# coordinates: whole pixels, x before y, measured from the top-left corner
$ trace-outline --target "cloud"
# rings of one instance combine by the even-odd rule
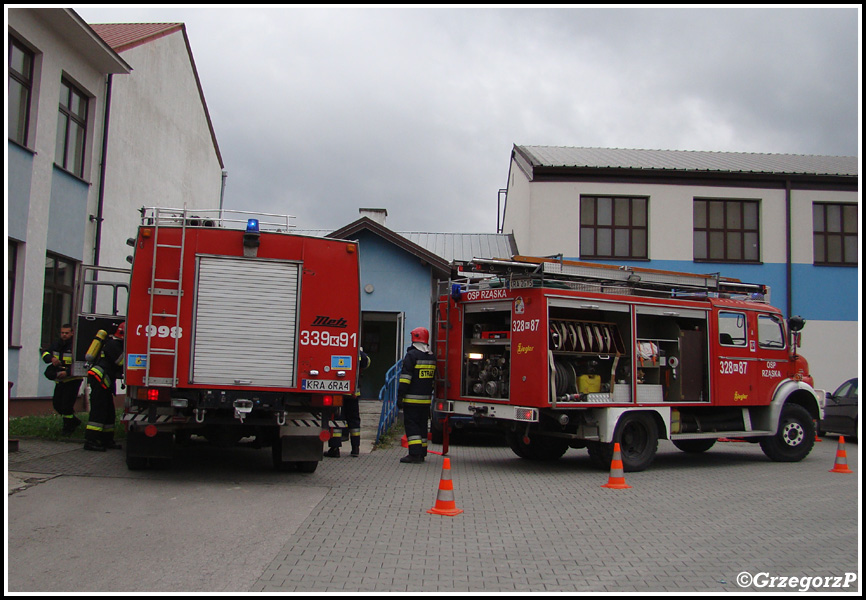
[[[704,9],[466,8],[308,6],[236,8],[76,8],[87,22],[184,21],[229,175],[225,201],[229,208],[295,213],[300,228],[336,229],[358,218],[358,207],[388,208],[388,226],[401,231],[494,231],[498,188],[505,187],[512,144],[855,155],[859,149],[859,9],[850,8],[722,8]]]

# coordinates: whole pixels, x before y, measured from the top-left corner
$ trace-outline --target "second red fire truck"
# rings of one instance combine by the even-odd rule
[[[609,468],[615,441],[620,444],[625,471],[645,470],[655,458],[659,439],[668,439],[685,452],[705,452],[720,438],[739,438],[758,443],[766,455],[774,461],[800,461],[811,451],[815,437],[814,421],[821,417],[820,395],[813,388],[806,360],[797,353],[802,319],[784,320],[779,310],[768,304],[769,289],[720,277],[515,256],[512,260],[473,261],[438,299],[436,349],[439,379],[434,410],[446,416],[470,417],[503,425],[511,449],[521,457],[539,460],[559,459],[569,448],[586,448],[595,464]]]

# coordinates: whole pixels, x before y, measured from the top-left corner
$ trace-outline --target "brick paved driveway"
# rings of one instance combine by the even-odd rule
[[[442,473],[442,457],[430,456],[424,465],[400,465],[403,448],[378,450],[358,458],[327,459],[313,475],[271,472],[269,451],[225,450],[215,454],[196,448],[179,458],[171,471],[128,472],[119,453],[91,454],[74,448],[9,464],[15,470],[77,478],[100,477],[153,482],[168,493],[193,483],[216,488],[233,481],[252,494],[277,494],[289,513],[295,494],[319,493],[289,527],[280,526],[279,514],[252,523],[264,549],[253,565],[248,559],[242,572],[219,584],[175,591],[300,592],[792,592],[806,586],[810,591],[853,592],[860,590],[858,544],[859,445],[846,443],[851,476],[831,473],[837,449],[836,438],[827,436],[803,463],[770,463],[757,446],[745,443],[719,443],[705,455],[688,455],[663,441],[656,461],[646,472],[625,474],[631,490],[602,489],[609,473],[592,469],[585,451],[571,450],[556,463],[535,463],[518,458],[494,437],[453,445],[449,454],[456,505],[465,511],[454,518],[426,514],[436,501]],[[16,550],[12,542],[28,544],[26,532],[10,532],[10,554]],[[20,493],[9,496],[10,523],[25,503],[15,503]],[[57,478],[24,491],[33,496]],[[232,539],[226,539],[225,556],[231,556]],[[10,585],[12,591],[37,591]]]

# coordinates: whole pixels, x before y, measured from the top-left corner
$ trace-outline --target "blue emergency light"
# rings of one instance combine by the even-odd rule
[[[247,227],[243,237],[243,244],[245,248],[257,248],[259,245],[259,239],[260,235],[259,230],[259,219],[250,218],[247,223]]]

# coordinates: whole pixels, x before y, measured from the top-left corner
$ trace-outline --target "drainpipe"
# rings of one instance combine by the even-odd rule
[[[786,317],[789,318],[792,316],[792,228],[791,220],[792,216],[791,195],[791,183],[790,179],[786,179],[785,184],[786,222],[786,294],[787,298],[786,307]]]
[[[219,205],[220,215],[220,219],[221,219],[223,207],[225,187],[226,187],[227,171],[222,169],[222,176],[220,196]]]
[[[91,221],[96,221],[96,230],[93,255],[93,265],[99,266],[102,229],[104,197],[104,191],[106,175],[106,169],[108,138],[112,84],[112,74],[108,74],[106,84],[106,102],[103,127],[102,152],[102,158],[100,167],[99,182],[99,188],[97,206],[97,213],[95,217],[91,216]]]

